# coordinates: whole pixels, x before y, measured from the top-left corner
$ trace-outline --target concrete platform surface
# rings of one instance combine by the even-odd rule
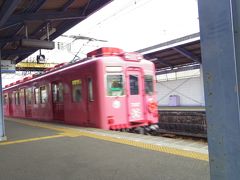
[[[137,180],[154,180],[158,179],[163,180],[209,180],[209,165],[207,161],[184,157],[179,155],[175,155],[119,143],[88,137],[65,130],[61,132],[59,128],[53,128],[49,129],[39,123],[39,125],[33,126],[12,121],[6,121],[7,133],[8,141],[0,143],[0,179],[7,180],[80,180]]]

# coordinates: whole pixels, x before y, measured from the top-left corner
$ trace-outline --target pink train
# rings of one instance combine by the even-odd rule
[[[3,93],[4,107],[4,113],[6,117],[26,118],[44,121],[55,121],[82,126],[116,130],[133,128],[141,126],[146,126],[158,123],[158,113],[156,97],[155,70],[153,63],[143,59],[141,55],[136,53],[127,53],[120,49],[116,48],[108,48],[104,47],[93,51],[87,54],[87,58],[73,63],[58,65],[51,69],[47,69],[44,73],[30,76],[11,84],[5,86]]]

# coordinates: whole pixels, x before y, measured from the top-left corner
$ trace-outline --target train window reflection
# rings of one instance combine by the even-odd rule
[[[40,86],[40,103],[42,104],[47,103],[48,99],[47,89],[46,86],[42,86],[41,88]]]
[[[149,95],[152,95],[153,91],[153,76],[151,75],[145,75],[144,78],[145,89],[145,93]]]
[[[123,82],[123,76],[121,75],[107,75],[107,95],[110,96],[120,96],[124,95]]]
[[[131,75],[129,76],[130,86],[130,94],[133,95],[138,95],[139,94],[138,75]]]
[[[73,80],[72,83],[72,92],[73,102],[80,102],[82,98],[82,82],[79,78],[78,80]]]

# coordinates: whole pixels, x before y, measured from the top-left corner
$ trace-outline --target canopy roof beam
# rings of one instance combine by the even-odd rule
[[[55,20],[63,20],[80,19],[84,19],[85,17],[86,16],[82,16],[82,12],[77,10],[73,11],[61,12],[48,12],[30,13],[26,14],[16,15],[11,16],[11,17],[6,24],[0,26],[0,30],[3,29],[5,29],[7,27],[11,27],[17,24],[18,24],[26,22],[40,21]]]
[[[9,18],[17,7],[19,3],[22,0],[6,0],[3,5],[0,12],[0,27],[4,25],[8,20]]]
[[[183,48],[179,46],[177,47],[173,47],[172,49],[176,51],[189,59],[191,59],[191,60],[200,64],[201,63],[200,59],[190,52]]]

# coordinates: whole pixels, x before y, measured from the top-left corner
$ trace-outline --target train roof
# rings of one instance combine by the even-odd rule
[[[44,77],[50,73],[58,72],[59,70],[63,70],[66,68],[74,67],[74,65],[79,65],[83,63],[90,62],[89,60],[96,60],[100,58],[98,57],[109,57],[113,56],[118,57],[122,57],[123,60],[127,61],[136,62],[140,62],[143,58],[143,57],[140,53],[132,52],[126,52],[121,49],[117,48],[109,47],[104,47],[97,49],[88,53],[86,58],[77,60],[77,61],[66,63],[62,63],[55,66],[54,67],[45,69],[42,73],[35,74],[25,77],[22,79],[15,82],[13,82],[5,86],[4,89],[8,89],[16,86],[20,84],[26,83],[33,79],[40,78]]]

